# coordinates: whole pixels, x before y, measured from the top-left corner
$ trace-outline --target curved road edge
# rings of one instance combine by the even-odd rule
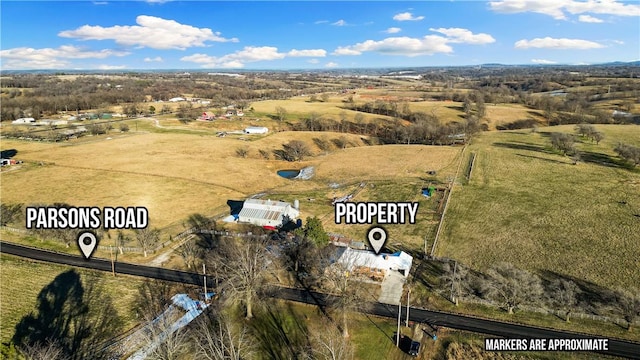
[[[573,339],[582,338],[606,338],[604,337],[502,322],[455,314],[410,307],[410,320],[417,322],[425,322],[439,326],[479,333],[500,337],[513,338],[569,338]],[[0,241],[0,253],[4,253],[40,261],[104,271],[111,272],[111,261],[97,258],[86,260],[82,257],[18,245]],[[116,262],[115,269],[116,273],[203,286],[203,275],[194,273],[126,263]],[[329,303],[333,299],[332,295],[294,288],[277,287],[272,293],[271,297],[292,301],[323,306]],[[599,352],[603,354],[640,360],[640,343],[617,339],[609,338],[609,350]],[[373,315],[396,319],[398,315],[398,306],[379,303],[371,303],[363,312]],[[207,277],[207,285],[211,286],[214,282],[213,277]]]

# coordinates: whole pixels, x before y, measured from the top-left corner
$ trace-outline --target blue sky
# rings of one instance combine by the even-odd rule
[[[589,64],[616,61],[640,60],[640,2],[612,0],[506,0],[484,1],[261,1],[257,2],[241,1],[11,1],[3,0],[1,4],[0,69],[17,69],[292,69],[362,68],[381,67],[471,65],[487,63],[520,64]]]

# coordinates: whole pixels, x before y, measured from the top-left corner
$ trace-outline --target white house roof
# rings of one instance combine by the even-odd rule
[[[373,269],[388,270],[400,270],[407,271],[411,269],[412,263],[412,256],[402,251],[397,252],[392,254],[388,253],[383,253],[376,255],[374,252],[365,250],[358,250],[350,248],[347,248],[338,259],[337,262],[341,264],[351,271],[352,270],[359,267],[365,267]]]

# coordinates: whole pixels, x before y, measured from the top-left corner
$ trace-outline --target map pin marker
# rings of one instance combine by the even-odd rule
[[[372,227],[368,232],[367,236],[369,243],[377,255],[380,252],[386,242],[387,238],[387,233],[383,228],[379,227]]]
[[[85,259],[89,260],[93,253],[97,247],[97,239],[96,235],[91,232],[83,232],[79,234],[77,242],[81,251],[85,258]]]

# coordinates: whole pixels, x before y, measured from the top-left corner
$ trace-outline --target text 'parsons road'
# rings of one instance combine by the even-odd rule
[[[404,224],[406,223],[415,224],[419,203],[415,202],[367,202],[355,203],[346,202],[335,204],[335,224],[373,224],[375,219],[378,224]]]

